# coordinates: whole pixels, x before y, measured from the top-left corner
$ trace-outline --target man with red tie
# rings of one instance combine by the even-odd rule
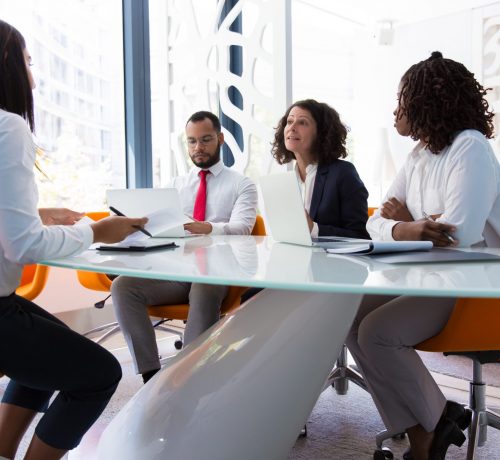
[[[226,234],[249,235],[255,222],[257,203],[257,192],[255,184],[248,178],[223,164],[220,153],[224,138],[218,117],[211,112],[201,111],[193,114],[187,121],[185,130],[189,155],[195,166],[187,175],[174,178],[168,186],[176,188],[179,192],[184,211],[188,215],[193,216],[194,221],[185,225],[185,229],[194,234],[221,235]],[[111,289],[115,313],[134,360],[136,372],[142,374],[145,383],[160,369],[160,364],[154,330],[147,312],[146,305],[157,305],[189,303],[190,307],[184,337],[184,345],[188,344],[218,320],[222,302],[229,287],[197,283],[144,279],[120,276],[113,281]]]

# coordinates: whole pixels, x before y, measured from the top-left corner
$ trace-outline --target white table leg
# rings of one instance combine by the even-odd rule
[[[218,323],[187,347],[132,398],[106,429],[101,438],[98,458],[104,460],[115,458],[123,460],[189,459],[226,460],[285,459],[311,411],[334,364],[359,305],[362,295],[285,291],[266,289]]]

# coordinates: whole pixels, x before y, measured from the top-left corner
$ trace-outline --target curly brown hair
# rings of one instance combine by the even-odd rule
[[[489,88],[485,89],[474,77],[472,73],[461,63],[443,57],[439,51],[434,51],[429,58],[411,66],[402,76],[397,117],[406,116],[410,130],[409,134],[413,140],[425,139],[430,151],[436,154],[452,143],[456,133],[466,129],[474,129],[479,131],[489,138],[493,137],[494,128],[493,123],[494,112],[490,111],[485,96]]]
[[[327,104],[311,99],[297,101],[288,108],[285,114],[280,120],[275,130],[274,142],[272,144],[272,154],[279,164],[285,164],[295,159],[295,154],[285,148],[284,131],[290,111],[295,107],[299,107],[305,110],[309,111],[317,126],[317,135],[312,148],[315,159],[319,164],[329,164],[337,159],[346,157],[347,153],[346,146],[347,128],[341,121],[338,112]]]

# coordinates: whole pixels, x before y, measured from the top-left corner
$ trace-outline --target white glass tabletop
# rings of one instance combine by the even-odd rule
[[[77,256],[43,261],[46,265],[121,275],[161,279],[305,291],[446,296],[475,297],[500,297],[500,261],[391,264],[378,262],[369,256],[348,256],[327,254],[324,250],[275,242],[271,237],[236,236],[207,236],[185,239],[168,240],[176,242],[180,246],[174,249],[139,253],[88,250]],[[486,248],[489,252],[500,256],[500,248]]]

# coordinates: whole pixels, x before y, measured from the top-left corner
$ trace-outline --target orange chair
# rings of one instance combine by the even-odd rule
[[[441,352],[447,355],[459,355],[468,357],[472,360],[473,368],[472,380],[470,381],[469,406],[473,414],[469,434],[467,460],[472,460],[475,456],[476,448],[485,444],[487,437],[487,427],[491,426],[500,430],[500,415],[492,412],[486,408],[485,399],[486,386],[482,379],[482,365],[489,363],[500,363],[500,336],[499,332],[500,318],[500,299],[467,298],[458,300],[450,317],[444,329],[437,335],[417,345],[418,350],[426,351]]]
[[[490,363],[500,363],[500,335],[498,331],[500,320],[500,299],[465,298],[457,300],[453,311],[446,325],[439,334],[422,342],[415,347],[418,350],[429,352],[441,352],[445,355],[458,355],[465,356],[471,359],[473,364],[473,371],[469,395],[469,408],[473,414],[469,434],[468,449],[466,459],[471,460],[475,458],[476,448],[485,444],[487,437],[487,427],[491,426],[500,430],[500,415],[487,410],[485,402],[486,396],[486,385],[482,379],[482,365]],[[382,443],[388,437],[386,430],[377,435],[377,446],[380,452]]]
[[[85,287],[89,289],[94,290],[108,292],[110,291],[111,281],[106,274],[100,273],[77,270],[77,276],[80,283]],[[90,218],[96,221],[109,216],[109,212],[90,212],[85,214]]]
[[[172,305],[168,305],[148,306],[148,312],[151,317],[161,318],[153,326],[179,335],[179,340],[174,343],[179,350],[182,346],[182,332],[177,329],[164,326],[167,321],[178,320],[186,321],[187,319],[189,304],[176,304]],[[88,272],[77,270],[77,275],[80,282],[83,286],[93,290],[109,292],[112,281],[105,274],[93,272]],[[236,308],[240,305],[242,294],[248,289],[245,287],[235,286],[231,286],[221,306],[221,315],[224,315]],[[108,323],[86,332],[84,335],[88,336],[104,330],[108,330],[105,334],[98,338],[95,342],[100,343],[110,336],[119,331],[119,327],[117,323]],[[265,236],[266,232],[263,218],[257,214],[255,225],[252,230],[252,235],[257,236]],[[94,220],[98,220],[110,214],[106,213],[88,213],[87,215]],[[94,304],[98,308],[102,308],[109,295],[104,300]]]
[[[21,296],[29,300],[35,299],[41,292],[45,286],[47,281],[49,271],[49,267],[41,265],[33,264],[24,267],[19,287],[16,290],[16,294]]]

